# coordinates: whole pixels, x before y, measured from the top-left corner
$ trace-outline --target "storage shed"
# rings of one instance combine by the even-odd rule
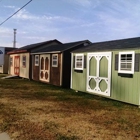
[[[8,52],[14,50],[15,50],[15,48],[9,47],[0,47],[0,73],[8,74],[6,73],[8,73],[9,59],[9,55],[7,55]]]
[[[70,84],[71,64],[71,56],[70,52],[74,50],[82,47],[87,45],[91,43],[90,41],[86,40],[82,41],[80,41],[68,43],[57,45],[50,46],[42,49],[36,50],[31,51],[33,63],[32,74],[32,79],[38,81],[46,82],[46,83],[58,86],[61,86],[70,88]]]
[[[98,95],[103,96],[108,98],[133,104],[140,106],[140,85],[139,87],[140,79],[140,37],[136,37],[138,38],[132,38],[119,40],[109,41],[103,42],[93,43],[85,47],[76,50],[71,53],[72,57],[71,74],[71,88],[77,91],[80,91]]]
[[[41,48],[45,48],[51,45],[53,45],[62,44],[62,43],[55,39],[56,40],[51,40],[39,43],[28,45],[17,49],[13,51],[7,53],[10,55],[9,72],[10,75],[18,75],[19,77],[28,78],[26,79],[31,79],[32,75],[32,61],[30,53],[33,50],[37,50]]]

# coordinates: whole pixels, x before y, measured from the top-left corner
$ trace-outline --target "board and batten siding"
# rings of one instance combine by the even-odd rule
[[[9,63],[9,74],[14,75],[15,75],[14,69],[15,61],[15,56],[19,56],[20,58],[19,74],[19,76],[25,78],[29,79],[29,66],[30,62],[29,64],[30,60],[30,56],[29,53],[22,53],[18,54],[11,54],[9,58],[12,57],[13,59],[13,64],[11,67]],[[26,56],[26,67],[23,67],[22,64],[22,57],[25,56]]]
[[[110,97],[106,97],[112,99],[129,103],[137,105],[140,105],[140,85],[139,87],[140,79],[140,69],[139,71],[135,71],[132,77],[126,77],[118,74],[118,70],[115,70],[115,55],[118,54],[120,53],[118,52],[125,52],[126,50],[115,50],[116,51],[112,51],[111,69],[111,80],[110,89],[111,87]],[[87,76],[87,68],[84,68],[83,71],[79,72],[74,69],[74,61],[73,59],[76,54],[77,53],[72,53],[73,58],[72,59],[72,71],[71,84],[71,88],[77,91],[87,92],[86,88]],[[105,70],[107,66],[105,60],[103,60],[100,70],[100,74],[103,75],[105,75],[104,70]],[[94,76],[95,71],[94,66],[93,64],[92,67],[90,69],[91,72]],[[126,51],[133,51],[136,53],[134,54],[140,53],[140,50],[136,49],[134,50],[128,50]],[[87,56],[87,53],[84,53],[84,56]],[[140,59],[139,61],[139,70],[140,68]],[[91,60],[92,63],[94,63],[94,60]],[[91,93],[91,92],[89,93],[94,94],[96,93]],[[96,95],[98,95],[97,93]]]

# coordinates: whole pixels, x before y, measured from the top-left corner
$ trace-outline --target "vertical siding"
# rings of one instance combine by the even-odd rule
[[[118,71],[115,70],[115,54],[120,54],[118,53],[122,51],[121,50],[119,51],[113,51],[112,54],[112,66],[111,83],[111,94],[109,98],[125,102],[137,105],[140,105],[140,85],[139,87],[140,79],[140,71],[138,72],[134,72],[133,76],[132,78],[128,77],[120,76],[118,75]],[[88,92],[86,90],[87,73],[87,71],[85,68],[82,72],[78,72],[74,70],[74,67],[72,70],[72,89],[84,92]],[[103,75],[107,73],[104,73],[104,68],[106,68],[105,65],[102,65],[101,67],[100,74]],[[94,75],[95,73],[94,64],[93,67],[90,68],[90,73]],[[140,53],[140,50],[135,50],[135,53]],[[95,60],[91,60],[91,61],[95,63]],[[101,62],[104,64],[106,64],[106,62]],[[129,51],[133,51],[131,50],[126,50]],[[103,87],[101,88],[104,88],[104,84]],[[75,55],[74,53],[73,55]],[[104,59],[103,61],[105,61]]]
[[[73,68],[72,71],[72,89],[85,92],[86,90],[86,83],[87,71],[85,67],[84,70],[80,71],[78,71]],[[73,67],[73,64],[72,65]]]
[[[61,54],[58,54],[58,67],[52,67],[52,55],[50,55],[50,84],[60,86],[60,76],[61,64],[62,66],[61,61]]]
[[[39,72],[40,74],[39,70],[39,66],[35,66],[35,55],[32,55],[32,79],[38,81],[39,81]],[[40,58],[38,59],[40,60]],[[39,62],[40,65],[40,61]],[[39,55],[39,57],[40,57],[40,56]]]
[[[13,54],[9,56],[12,57],[13,57],[13,66],[10,66],[9,69],[9,74],[14,75],[15,75],[14,70],[14,62],[15,56],[20,56],[20,69],[19,76],[25,78],[29,79],[29,68],[30,62],[29,53],[22,53],[18,54]],[[26,56],[26,66],[25,69],[22,65],[22,56]]]
[[[115,64],[114,66],[115,62],[115,54],[119,54],[119,51],[115,51],[113,52],[112,65],[112,73],[111,82],[112,80],[111,85],[111,98],[133,104],[139,105],[139,97],[140,91],[138,83],[140,82],[139,78],[140,76],[140,72],[134,72],[133,76],[132,78],[120,76],[118,75],[118,71],[115,71]],[[138,50],[136,50],[135,53],[139,53],[140,51]]]
[[[25,78],[29,79],[29,72],[30,58],[29,53],[21,53],[20,56],[20,71],[19,76]],[[25,56],[26,56],[26,67],[23,67],[22,64],[22,57]]]

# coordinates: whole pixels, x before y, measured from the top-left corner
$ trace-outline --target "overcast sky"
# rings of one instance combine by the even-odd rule
[[[13,46],[13,29],[16,28],[17,30],[17,47],[21,47],[25,45],[55,39],[57,39],[62,42],[70,42],[88,39],[92,42],[96,42],[112,40],[127,38],[136,37],[140,37],[140,0],[34,0],[17,14],[10,19],[2,25],[0,27],[0,46]],[[4,21],[8,17],[29,1],[30,0],[0,0],[0,23]]]

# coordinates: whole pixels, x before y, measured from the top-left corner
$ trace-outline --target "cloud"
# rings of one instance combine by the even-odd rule
[[[16,9],[16,7],[11,5],[12,6],[8,5],[10,6],[3,6],[4,8],[15,9]]]
[[[78,4],[82,6],[87,7],[91,6],[92,3],[91,0],[76,0],[74,1],[77,5]],[[73,1],[73,0],[72,0],[72,1]]]

